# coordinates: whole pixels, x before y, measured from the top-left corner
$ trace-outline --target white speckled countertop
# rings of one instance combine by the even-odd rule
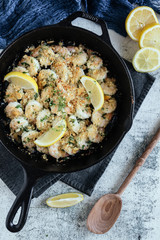
[[[48,197],[67,192],[74,192],[74,189],[59,181],[51,187],[38,198],[32,200],[27,222],[23,229],[18,233],[10,233],[5,227],[5,220],[8,212],[15,198],[13,194],[0,179],[0,240],[65,240],[107,240],[156,240],[160,240],[160,200],[160,141],[148,158],[146,162],[132,181],[122,196],[123,202],[122,212],[116,223],[110,231],[103,235],[96,235],[89,232],[86,228],[86,220],[89,213],[95,202],[104,194],[116,191],[132,167],[138,155],[141,153],[144,146],[155,132],[160,124],[160,69],[151,74],[156,78],[154,83],[137,114],[132,127],[119,146],[106,170],[96,186],[94,191],[91,197],[84,195],[84,201],[70,208],[62,209],[53,209],[49,208],[44,204],[44,200]],[[109,32],[114,48],[125,58],[130,61],[138,48],[138,44],[134,42],[128,37],[125,38],[110,30]]]

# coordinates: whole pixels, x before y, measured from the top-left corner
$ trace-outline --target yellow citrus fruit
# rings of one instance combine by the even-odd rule
[[[145,27],[141,33],[139,41],[139,44],[140,48],[145,47],[154,47],[160,50],[160,24],[154,23],[155,24],[151,24]]]
[[[129,14],[126,19],[125,24],[126,31],[131,38],[136,41],[138,41],[142,30],[146,25],[153,23],[158,23],[158,20],[154,11],[152,8],[144,6],[139,6],[141,7],[134,8]]]
[[[95,110],[100,110],[102,107],[104,103],[104,94],[102,89],[98,82],[94,79],[90,77],[84,75],[84,76],[81,77],[80,81],[81,81],[89,96],[91,100],[91,102]]]
[[[59,121],[55,126],[51,128],[46,132],[44,133],[34,141],[35,144],[42,147],[47,147],[52,145],[61,139],[64,135],[66,131],[66,121],[63,119]]]
[[[160,51],[158,49],[151,47],[147,47],[143,48],[140,48],[142,49],[138,50],[134,57],[132,62],[133,66],[134,67],[136,71],[141,72],[151,72],[157,70],[160,66]]]
[[[46,204],[50,207],[59,208],[63,208],[72,206],[82,201],[83,199],[83,195],[79,193],[65,193],[67,194],[56,195],[58,196],[48,198],[46,201]]]
[[[8,81],[16,85],[22,87],[20,88],[29,89],[34,89],[35,92],[38,92],[38,86],[36,82],[33,78],[26,74],[19,72],[11,72],[7,74],[4,78],[4,80]]]

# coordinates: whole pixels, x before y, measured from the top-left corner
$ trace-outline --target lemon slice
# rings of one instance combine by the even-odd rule
[[[16,85],[22,87],[20,88],[29,89],[34,89],[35,92],[38,92],[38,86],[35,80],[31,77],[26,74],[19,72],[11,72],[7,74],[4,78],[4,80],[11,82]]]
[[[160,50],[160,24],[154,23],[155,24],[151,24],[145,27],[142,32],[140,36],[139,43],[140,48],[145,47],[154,47]]]
[[[152,8],[144,6],[140,6],[142,7],[138,7],[132,10],[127,17],[125,23],[125,27],[128,34],[133,40],[138,41],[142,30],[146,25],[153,23],[158,23],[158,20],[154,11]]]
[[[91,100],[92,105],[93,105],[95,110],[100,110],[102,107],[104,103],[104,94],[102,89],[98,82],[94,79],[90,77],[84,75],[84,76],[81,77],[80,81],[81,81],[89,96]]]
[[[63,208],[72,206],[82,201],[83,199],[83,195],[79,193],[65,193],[67,194],[56,195],[58,196],[48,198],[46,201],[46,204],[50,207],[59,208]]]
[[[66,122],[63,118],[62,120],[58,122],[55,126],[51,128],[46,132],[39,137],[34,141],[35,144],[41,147],[47,147],[52,145],[62,138],[66,131]]]
[[[138,50],[133,59],[132,63],[136,71],[141,72],[150,72],[154,71],[160,67],[160,51],[158,49],[151,47],[145,47],[147,48],[143,48],[139,50]]]

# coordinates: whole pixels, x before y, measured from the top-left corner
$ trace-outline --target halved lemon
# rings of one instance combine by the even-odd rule
[[[149,25],[144,28],[140,35],[139,44],[140,48],[145,47],[154,47],[160,50],[160,24],[154,23]]]
[[[146,25],[153,23],[158,23],[158,20],[154,11],[152,8],[144,6],[139,6],[141,7],[134,8],[129,14],[126,19],[125,24],[126,31],[131,38],[136,41],[138,41],[142,30]]]
[[[58,196],[48,198],[46,201],[46,204],[50,207],[59,208],[63,208],[72,206],[82,201],[83,199],[83,195],[79,193],[65,193],[67,194],[56,195]]]
[[[11,82],[16,85],[22,87],[20,88],[29,89],[34,89],[35,92],[38,92],[38,86],[36,82],[33,78],[26,74],[19,72],[11,72],[7,74],[4,78],[4,80]]]
[[[157,70],[160,66],[160,51],[158,49],[151,47],[146,47],[137,51],[137,52],[134,57],[132,62],[133,66],[134,67],[136,71],[141,72],[151,72]]]
[[[35,144],[41,147],[46,147],[50,146],[54,144],[61,139],[64,135],[66,131],[66,121],[63,119],[59,121],[55,126],[51,128],[46,132],[39,137],[34,141]]]
[[[102,107],[104,103],[104,94],[102,89],[98,82],[94,79],[90,77],[84,75],[84,76],[81,77],[80,81],[81,81],[89,96],[91,100],[91,102],[95,110],[100,110]]]

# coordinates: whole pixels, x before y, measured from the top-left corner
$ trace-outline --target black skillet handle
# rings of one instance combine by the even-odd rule
[[[24,183],[12,206],[7,216],[6,222],[6,226],[8,230],[12,232],[16,232],[20,231],[23,227],[25,223],[27,218],[30,205],[33,191],[33,187],[37,178],[35,175],[31,176],[31,173],[27,174],[29,173],[24,169]],[[19,209],[20,209],[20,213],[18,221],[16,224],[13,223],[15,216]]]
[[[79,17],[82,18],[92,21],[100,25],[102,30],[102,34],[103,35],[99,36],[102,40],[106,42],[110,45],[111,45],[111,43],[108,31],[107,24],[101,19],[87,13],[85,12],[79,11],[77,12],[76,12],[72,14],[67,18],[63,20],[59,23],[58,24],[58,25],[67,26],[72,26],[72,21]]]

